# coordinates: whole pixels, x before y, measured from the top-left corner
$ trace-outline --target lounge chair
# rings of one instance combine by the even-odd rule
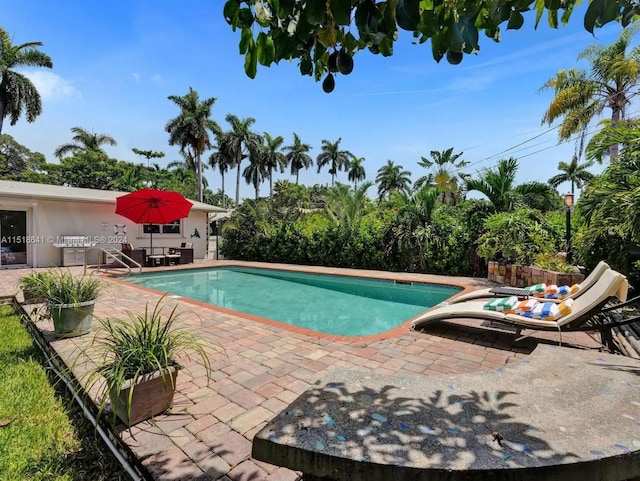
[[[638,318],[613,321],[604,314],[638,301],[638,297],[627,301],[628,282],[625,276],[612,269],[607,269],[587,292],[575,300],[570,313],[554,321],[530,318],[520,315],[488,310],[484,308],[486,301],[470,301],[433,308],[412,321],[412,329],[419,329],[430,323],[440,321],[457,318],[468,318],[494,321],[514,326],[518,329],[515,335],[519,336],[522,329],[526,329],[563,332],[570,331],[602,331],[603,337],[612,327],[637,322]],[[611,306],[605,307],[608,303],[617,298],[620,302]]]
[[[576,299],[589,290],[596,282],[605,271],[610,270],[610,266],[605,261],[600,261],[590,274],[579,284],[579,289],[574,293],[566,297]],[[472,300],[495,297],[505,297],[510,295],[508,292],[504,294],[491,292],[494,287],[475,290],[466,294],[463,294],[451,299],[441,305],[452,304]]]

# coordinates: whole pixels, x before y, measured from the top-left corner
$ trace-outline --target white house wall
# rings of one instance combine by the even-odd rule
[[[31,243],[28,248],[30,262],[33,267],[48,267],[62,265],[62,250],[52,244],[61,242],[61,236],[78,235],[99,241],[101,245],[120,248],[122,242],[130,243],[135,247],[149,247],[149,234],[143,234],[140,226],[115,213],[115,203],[58,201],[38,199],[13,199],[0,197],[0,209],[14,210],[24,208],[28,210],[27,222]],[[182,220],[182,236],[153,234],[153,247],[179,247],[184,242],[192,242],[194,250],[194,258],[205,258],[207,254],[208,228],[208,213],[201,211],[192,211],[189,217]],[[97,262],[97,251],[88,258],[90,263]],[[196,228],[200,237],[195,236]]]

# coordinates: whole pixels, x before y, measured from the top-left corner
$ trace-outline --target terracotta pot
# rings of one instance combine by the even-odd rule
[[[163,373],[159,371],[142,376],[134,382],[132,380],[126,381],[122,388],[119,392],[112,390],[110,394],[112,408],[120,420],[128,426],[131,426],[166,411],[172,407],[178,371],[178,367],[173,367]],[[131,405],[128,407],[128,401],[131,394]]]

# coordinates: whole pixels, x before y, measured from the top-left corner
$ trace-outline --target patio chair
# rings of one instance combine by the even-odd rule
[[[509,289],[505,289],[502,293],[499,288],[496,292],[491,292],[497,287],[490,287],[476,290],[453,298],[442,305],[451,304],[486,298],[497,297],[505,297],[510,296]],[[609,265],[604,261],[600,261],[592,271],[579,285],[579,289],[575,292],[566,296],[566,298],[571,298],[576,299],[588,291],[596,282],[604,272],[611,269]],[[555,299],[547,299],[553,302]]]
[[[176,248],[170,248],[169,247],[168,252],[165,256],[167,265],[169,265],[172,263],[176,265],[180,264],[181,254],[182,253],[177,252]]]
[[[611,327],[623,325],[638,321],[638,317],[620,320],[614,319],[606,313],[620,309],[632,303],[638,303],[640,296],[627,301],[628,282],[625,276],[612,269],[607,269],[587,292],[575,300],[570,313],[553,321],[531,318],[520,315],[484,309],[486,301],[470,301],[438,307],[426,312],[412,321],[412,329],[419,329],[430,323],[449,319],[460,318],[487,320],[517,327],[516,336],[520,336],[522,329],[528,329],[542,331],[558,331],[558,333],[576,331],[600,331],[604,341],[610,337]],[[607,306],[607,304],[616,299],[620,302]]]

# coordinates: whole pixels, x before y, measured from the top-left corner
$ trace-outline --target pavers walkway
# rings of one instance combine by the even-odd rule
[[[402,332],[390,338],[352,342],[308,335],[283,328],[276,323],[264,323],[183,299],[166,299],[167,307],[178,304],[181,322],[196,331],[214,346],[224,346],[225,354],[212,347],[209,352],[213,369],[211,378],[207,380],[204,367],[193,360],[180,359],[186,369],[180,372],[172,413],[136,425],[130,434],[126,431],[120,434],[157,480],[195,479],[204,481],[297,480],[299,473],[252,460],[250,456],[252,438],[266,423],[318,379],[336,367],[387,374],[403,374],[444,375],[493,369],[526,356],[540,343],[557,343],[556,334],[537,334],[514,345],[513,333],[479,325],[477,321],[433,324],[426,332]],[[147,302],[155,304],[162,294],[107,278],[107,286],[96,306],[96,315],[100,317],[125,317],[126,311],[141,312]],[[456,282],[467,285],[480,285],[483,280],[349,270],[349,275],[390,277],[426,282]],[[51,340],[51,344],[63,358],[72,358],[79,348],[86,346],[91,336],[55,341],[51,335],[52,325],[40,322],[39,327]],[[0,270],[0,295],[17,294],[17,280],[27,272],[23,270]],[[563,334],[563,344],[583,348],[595,348],[599,345],[585,333]],[[336,273],[346,270],[312,267],[315,272]],[[194,264],[190,267],[216,266],[224,263],[209,261]],[[260,266],[254,263],[234,263],[250,266]],[[72,268],[72,272],[81,274],[81,268]]]

